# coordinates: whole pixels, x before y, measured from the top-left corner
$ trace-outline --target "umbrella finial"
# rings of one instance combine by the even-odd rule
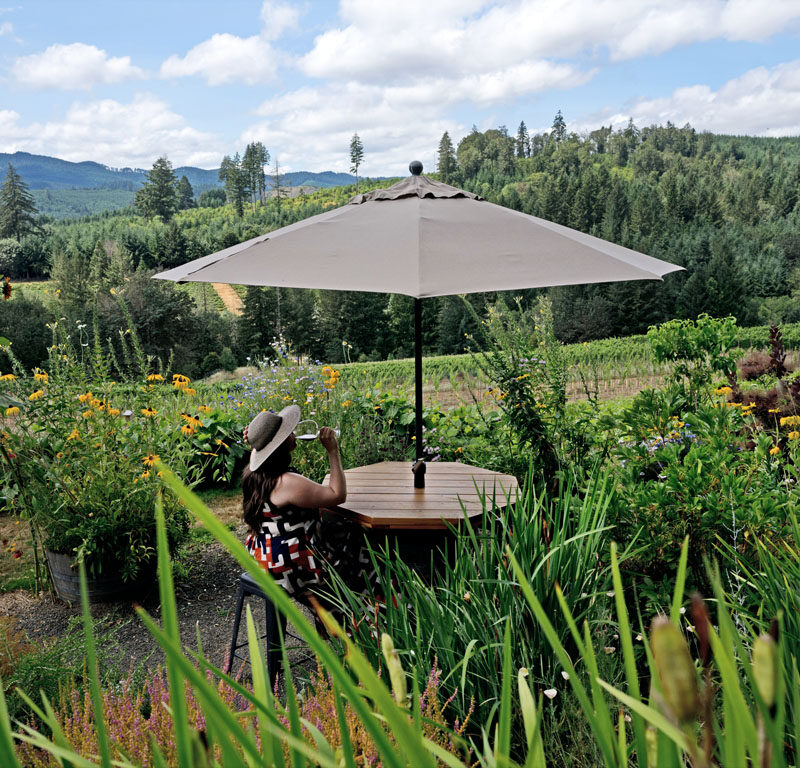
[[[417,160],[413,160],[409,165],[409,169],[412,175],[417,176],[422,175],[423,166],[421,162]]]

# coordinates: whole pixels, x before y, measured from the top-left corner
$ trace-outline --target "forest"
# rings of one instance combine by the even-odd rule
[[[583,135],[569,133],[560,112],[549,132],[529,134],[523,122],[514,134],[504,127],[481,132],[475,129],[454,145],[448,134],[441,136],[435,177],[494,202],[586,232],[685,267],[686,271],[668,275],[663,283],[647,281],[550,289],[557,335],[565,343],[640,333],[667,319],[734,315],[742,326],[800,321],[800,139],[713,135],[674,125],[598,129]],[[272,339],[282,336],[294,351],[332,363],[405,357],[411,353],[412,300],[404,296],[275,288],[241,288],[245,312],[238,318],[208,306],[197,289],[150,280],[152,274],[347,202],[356,187],[338,187],[292,198],[275,191],[269,197],[248,189],[246,178],[238,187],[226,183],[228,197],[204,195],[163,211],[139,203],[135,209],[63,221],[41,218],[24,232],[0,231],[0,271],[11,278],[20,300],[0,305],[0,325],[30,367],[44,360],[51,336],[46,323],[58,317],[105,343],[113,343],[126,321],[111,291],[125,298],[146,351],[166,361],[172,352],[175,364],[190,374],[205,375],[223,357],[227,366],[270,353]],[[463,352],[466,334],[475,333],[492,294],[424,300],[425,352],[445,354]],[[537,296],[533,290],[517,292],[527,304]],[[361,190],[393,183],[361,181]]]

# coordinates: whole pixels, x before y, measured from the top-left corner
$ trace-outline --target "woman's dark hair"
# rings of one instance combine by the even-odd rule
[[[261,525],[263,507],[274,488],[278,478],[288,470],[290,466],[291,453],[287,439],[254,471],[250,470],[249,465],[244,468],[242,479],[244,521],[252,532],[259,532]]]

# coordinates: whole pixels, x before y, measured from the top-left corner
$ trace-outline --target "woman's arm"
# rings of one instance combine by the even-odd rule
[[[320,485],[301,475],[289,472],[282,475],[271,495],[271,502],[277,506],[292,504],[306,508],[338,506],[346,501],[346,481],[335,435],[332,429],[324,427],[320,430],[319,439],[328,452],[330,468],[329,485]]]

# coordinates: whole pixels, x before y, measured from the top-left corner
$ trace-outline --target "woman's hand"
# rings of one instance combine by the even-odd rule
[[[324,448],[330,453],[338,451],[338,446],[335,433],[333,429],[329,427],[322,427],[319,432],[319,439]]]
[[[243,441],[246,443],[250,442],[248,440],[249,425],[248,425],[244,427],[243,436]]]

